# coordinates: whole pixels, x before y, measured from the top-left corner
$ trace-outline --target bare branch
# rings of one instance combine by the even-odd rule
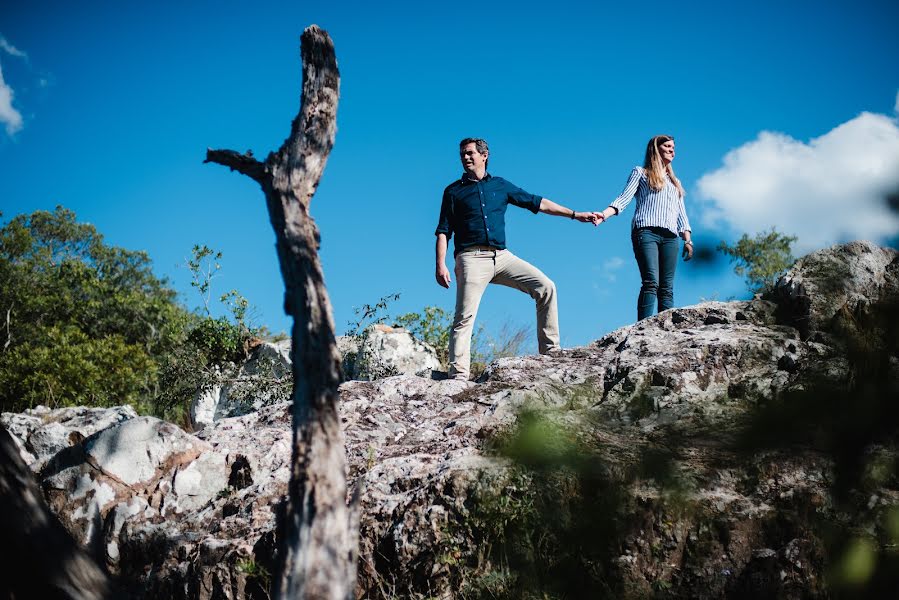
[[[233,171],[237,171],[253,179],[263,185],[266,176],[264,164],[256,160],[249,150],[244,155],[232,150],[215,150],[208,148],[204,163],[216,163],[228,167]]]
[[[5,352],[10,345],[12,340],[11,335],[10,327],[11,317],[11,312],[12,306],[7,310],[6,317],[6,328],[7,338],[5,342],[3,348]]]

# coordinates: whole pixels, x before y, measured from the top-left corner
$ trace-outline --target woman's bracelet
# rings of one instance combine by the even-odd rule
[[[686,240],[684,243],[685,247],[686,245],[693,246],[693,242],[689,240]]]

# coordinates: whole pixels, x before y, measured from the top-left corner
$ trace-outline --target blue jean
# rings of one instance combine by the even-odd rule
[[[667,229],[656,227],[642,227],[632,231],[632,245],[641,275],[641,288],[637,303],[638,321],[653,315],[657,304],[659,312],[673,307],[673,285],[679,247],[678,236]]]

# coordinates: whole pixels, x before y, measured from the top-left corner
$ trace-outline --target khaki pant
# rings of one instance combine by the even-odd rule
[[[468,248],[456,255],[455,268],[457,294],[454,320],[449,345],[449,377],[459,379],[468,379],[470,366],[470,346],[473,327],[480,301],[488,283],[503,285],[517,289],[530,295],[536,303],[539,352],[544,353],[560,347],[556,290],[554,283],[538,269],[506,250],[497,250],[481,248]]]

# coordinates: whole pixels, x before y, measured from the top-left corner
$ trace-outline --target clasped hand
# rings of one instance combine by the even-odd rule
[[[592,223],[595,227],[604,220],[604,219],[601,213],[593,212],[575,212],[574,217],[575,220],[585,223]]]

